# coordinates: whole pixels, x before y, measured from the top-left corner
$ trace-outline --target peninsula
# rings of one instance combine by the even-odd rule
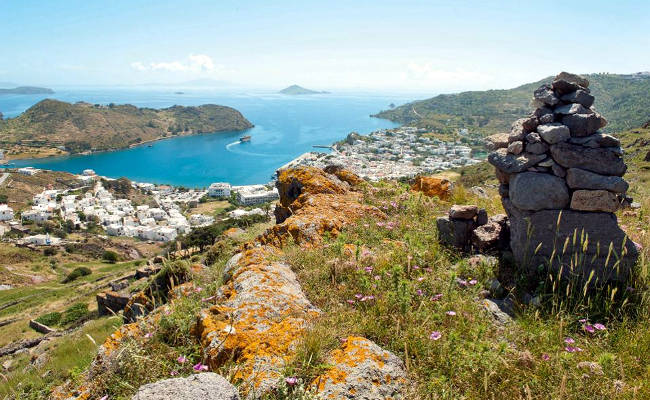
[[[229,107],[210,104],[190,107],[176,106],[162,109],[142,108],[127,104],[123,105],[110,104],[104,105],[81,102],[73,104],[51,99],[46,99],[34,105],[18,117],[0,121],[0,146],[6,149],[8,158],[24,158],[26,152],[28,157],[40,157],[53,155],[51,150],[58,150],[59,154],[120,149],[168,137],[195,134],[245,130],[254,127],[239,111]]]
[[[326,94],[330,92],[322,91],[316,91],[299,86],[294,84],[280,91],[279,93],[287,95],[299,95],[322,94]]]
[[[11,88],[0,88],[0,95],[17,94],[53,94],[54,92],[52,89],[39,87],[25,86]]]

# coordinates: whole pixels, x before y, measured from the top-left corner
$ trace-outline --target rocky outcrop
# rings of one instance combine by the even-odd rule
[[[488,252],[507,248],[509,231],[507,218],[503,213],[489,218],[485,209],[480,209],[474,205],[453,205],[449,211],[448,216],[438,217],[436,221],[438,231],[439,239],[443,244],[466,251],[473,249],[485,252]]]
[[[406,375],[402,361],[393,354],[382,349],[370,340],[360,337],[347,337],[339,349],[334,350],[326,360],[326,364],[332,366],[325,373],[314,380],[313,385],[321,399],[358,399],[371,400],[402,399],[402,390],[406,382]]]
[[[239,396],[236,388],[220,375],[213,373],[201,373],[182,378],[178,378],[168,379],[142,386],[132,398],[132,400],[196,400],[200,399],[205,400],[239,400]]]
[[[552,85],[544,85],[533,93],[533,104],[538,108],[527,117],[514,122],[509,138],[511,144],[521,140],[522,146],[510,146],[498,149],[488,156],[488,161],[496,167],[496,174],[501,184],[499,191],[510,222],[510,244],[518,264],[531,273],[535,273],[540,265],[551,266],[553,270],[562,270],[564,275],[587,276],[593,271],[600,281],[625,279],[636,260],[638,253],[634,245],[619,227],[614,213],[624,201],[628,185],[622,177],[626,171],[619,140],[598,131],[608,123],[593,107],[594,98],[590,93],[588,81],[582,77],[564,72],[555,77]]]
[[[429,197],[437,197],[441,199],[447,199],[450,195],[451,188],[451,184],[449,180],[445,179],[432,177],[422,176],[417,176],[410,190],[421,192],[425,195]]]

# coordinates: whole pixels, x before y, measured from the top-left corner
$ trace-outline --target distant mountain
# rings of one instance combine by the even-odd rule
[[[292,85],[280,91],[279,93],[289,95],[299,95],[320,94],[326,94],[329,92],[321,91],[316,91],[308,89],[305,88],[298,85]]]
[[[0,89],[0,95],[7,94],[53,94],[54,92],[52,89],[39,87],[24,86],[20,86],[12,89]]]
[[[530,103],[532,91],[541,85],[552,81],[552,76],[536,82],[525,84],[516,88],[503,90],[472,91],[455,94],[444,94],[426,100],[416,101],[373,115],[377,117],[387,119],[407,125],[414,125],[436,130],[443,133],[451,133],[461,128],[466,128],[486,134],[509,130],[511,123],[531,111]],[[596,99],[594,106],[609,122],[604,131],[614,132],[632,128],[641,125],[650,118],[650,73],[636,73],[627,75],[609,74],[592,74],[584,75],[590,82],[590,88]]]
[[[132,105],[95,105],[81,102],[73,104],[47,98],[33,106],[18,117],[0,121],[0,142],[2,146],[9,147],[13,144],[29,145],[35,147],[46,147],[63,146],[70,152],[75,153],[91,150],[106,150],[122,148],[144,142],[171,136],[243,130],[254,127],[239,111],[229,107],[208,104],[194,107],[176,106],[163,109],[139,108]]]

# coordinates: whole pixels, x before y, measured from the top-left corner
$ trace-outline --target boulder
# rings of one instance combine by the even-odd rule
[[[544,105],[550,106],[554,106],[560,102],[559,98],[555,94],[552,89],[549,85],[543,85],[536,89],[533,95],[535,100],[540,103]]]
[[[509,153],[517,155],[521,153],[523,150],[523,142],[521,141],[514,141],[508,145],[507,149]]]
[[[462,219],[469,220],[474,218],[477,214],[479,210],[477,206],[473,205],[453,205],[450,209],[449,213],[449,217],[453,219]]]
[[[485,138],[485,142],[486,142],[485,146],[487,150],[492,151],[496,150],[500,148],[504,148],[508,147],[508,143],[509,133],[498,133],[493,135],[492,135]]]
[[[555,77],[557,78],[552,82],[552,88],[555,93],[559,96],[563,96],[564,95],[578,90],[582,90],[587,91],[588,89],[581,86],[574,82],[568,81],[564,79],[559,78]]]
[[[349,188],[349,184],[341,180],[333,174],[329,174],[319,168],[304,166],[293,168],[278,171],[278,179],[276,183],[280,198],[280,202],[282,206],[287,207],[293,203],[304,191],[313,194],[342,194],[347,192]]]
[[[96,297],[98,312],[99,316],[108,315],[113,315],[117,313],[122,310],[124,310],[128,303],[130,298],[130,294],[121,293],[113,291],[108,291],[101,293],[97,294]]]
[[[606,126],[607,122],[604,118],[597,113],[592,113],[588,114],[573,114],[565,115],[562,119],[562,123],[568,127],[573,137],[582,137],[590,135],[602,128]]]
[[[440,242],[446,245],[462,249],[466,249],[471,237],[472,230],[475,224],[473,220],[450,219],[449,217],[438,217],[436,223]]]
[[[572,114],[591,114],[594,112],[578,103],[571,103],[573,104],[568,104],[556,107],[554,110],[555,114],[567,115]]]
[[[479,226],[486,224],[488,221],[488,214],[486,210],[482,208],[480,210],[479,208],[476,218],[476,224]]]
[[[534,212],[528,212],[517,209],[506,199],[502,200],[510,218],[510,243],[515,260],[522,268],[533,275],[537,274],[539,265],[549,267],[554,274],[562,268],[563,278],[580,276],[585,281],[593,269],[599,283],[610,280],[617,281],[625,281],[636,262],[638,252],[634,244],[618,226],[616,216],[610,213],[576,211],[572,210],[545,210]],[[614,253],[608,258],[608,250],[612,243]],[[577,232],[578,241],[574,244],[573,237]],[[584,241],[580,237],[589,237],[585,247]],[[568,239],[566,250],[563,246]]]
[[[598,174],[578,168],[571,168],[567,170],[566,182],[568,186],[572,189],[606,190],[617,193],[623,193],[627,192],[629,185],[623,178],[616,176],[607,176]]]
[[[592,106],[595,99],[593,95],[582,89],[579,89],[575,91],[561,96],[561,100],[567,102],[580,104],[585,107],[588,108]]]
[[[563,80],[572,83],[574,83],[584,88],[588,88],[590,83],[587,79],[579,75],[566,72],[563,71],[558,74],[555,78],[555,80]]]
[[[587,148],[582,146],[565,143],[559,143],[551,146],[550,150],[554,161],[565,168],[579,168],[588,170],[599,174],[608,175],[621,176],[625,173],[627,168],[621,157],[605,148]]]
[[[509,197],[515,207],[525,210],[560,209],[566,207],[569,203],[569,193],[564,180],[549,174],[530,172],[527,172],[518,174],[511,178],[509,188]]]
[[[240,399],[237,389],[222,376],[214,373],[207,372],[192,375],[182,378],[175,378],[163,380],[141,386],[138,391],[132,398],[132,400],[194,400],[198,399],[207,400],[238,400]]]
[[[475,249],[481,252],[488,252],[507,247],[508,239],[507,235],[505,233],[505,227],[497,222],[489,221],[485,224],[480,226],[473,230],[471,238],[471,242]]]
[[[407,383],[407,376],[404,365],[400,359],[392,353],[384,350],[370,340],[360,337],[347,337],[340,348],[334,350],[327,358],[324,365],[331,366],[321,375],[315,378],[311,386],[316,390],[318,399],[355,399],[372,400],[399,399],[403,398]]]
[[[528,153],[523,153],[518,156],[507,153],[507,149],[498,149],[498,150],[489,154],[488,158],[488,162],[506,173],[511,174],[525,171],[526,169],[535,165],[546,158],[547,156]]]
[[[497,178],[501,184],[507,184],[509,183],[510,175],[502,171],[498,168],[495,167],[495,174]]]
[[[507,198],[509,195],[509,185],[507,184],[503,184],[503,183],[499,185],[498,191],[500,196],[503,197]]]
[[[441,178],[422,176],[418,176],[415,180],[413,185],[411,186],[411,190],[421,192],[425,195],[429,197],[437,197],[443,199],[447,199],[450,195],[451,187],[451,183],[449,180]]]
[[[527,144],[526,149],[527,152],[534,154],[544,154],[549,150],[549,146],[545,143],[540,142],[536,143],[531,143]]]
[[[586,147],[596,148],[599,147],[620,147],[620,140],[610,135],[601,133],[595,133],[585,137],[572,137],[567,141],[572,144],[577,144]]]
[[[533,132],[528,134],[527,134],[525,138],[527,143],[532,144],[537,143],[541,143],[541,137],[538,132]]]
[[[274,209],[274,215],[276,222],[276,224],[280,224],[284,222],[284,221],[292,215],[291,211],[289,207],[285,207],[279,204],[278,203]]]
[[[550,144],[554,144],[568,140],[570,137],[570,131],[568,127],[562,124],[558,123],[551,123],[538,126],[537,130],[542,139],[546,142]]]
[[[527,133],[534,131],[538,125],[538,121],[536,117],[532,116],[531,117],[523,118],[519,119],[513,123],[511,129],[510,134],[508,139],[510,143],[516,141],[520,141],[524,139]]]
[[[553,109],[549,107],[543,106],[541,107],[539,107],[534,110],[533,115],[539,119],[540,118],[545,115],[553,115]]]
[[[614,212],[618,210],[620,203],[616,195],[613,193],[606,190],[577,190],[573,192],[570,208],[574,210],[587,211],[591,211]]]

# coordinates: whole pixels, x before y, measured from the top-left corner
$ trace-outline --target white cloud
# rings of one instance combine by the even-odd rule
[[[147,64],[140,61],[133,62],[130,64],[132,68],[138,71],[156,71],[179,72],[189,72],[194,73],[209,72],[213,72],[224,69],[223,67],[215,64],[213,60],[210,56],[203,54],[191,54],[183,61],[178,60],[163,62],[151,62]]]

